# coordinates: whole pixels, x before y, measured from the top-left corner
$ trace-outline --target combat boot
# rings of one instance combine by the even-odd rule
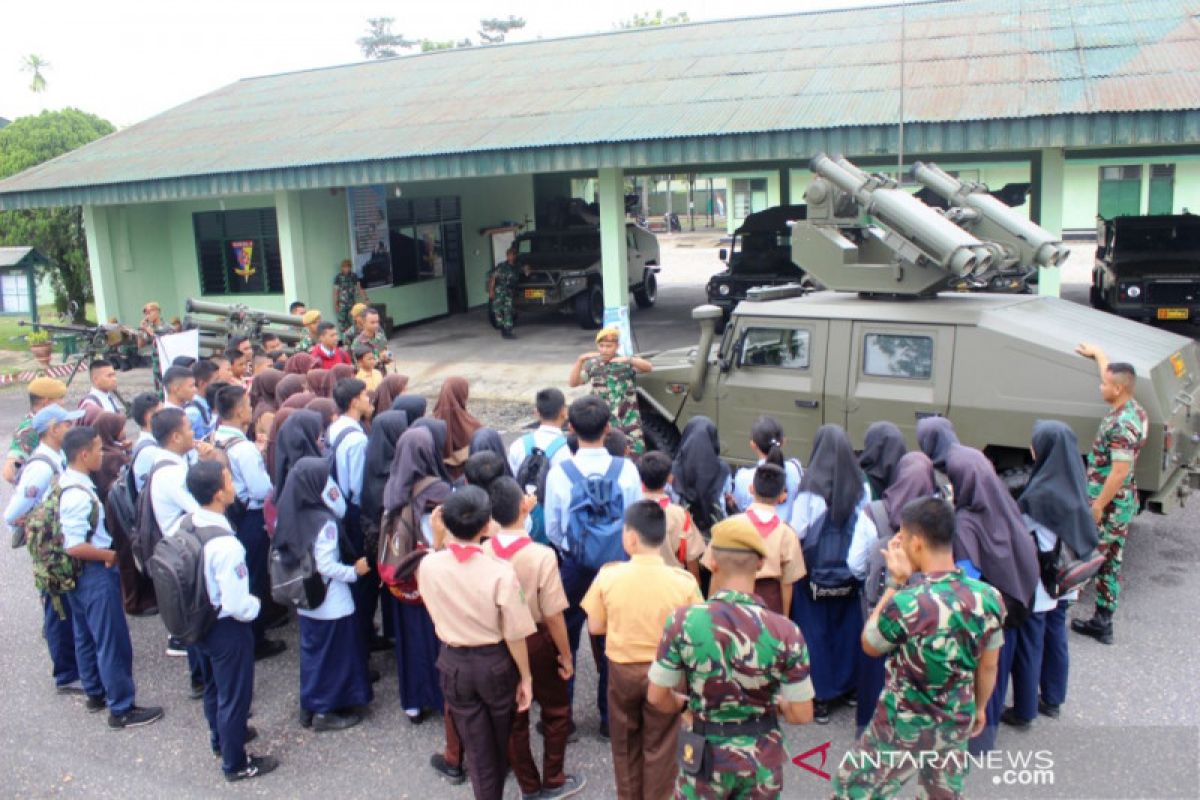
[[[1073,619],[1070,626],[1074,632],[1093,638],[1102,643],[1108,645],[1113,643],[1112,612],[1106,609],[1097,607],[1094,616],[1088,620]]]

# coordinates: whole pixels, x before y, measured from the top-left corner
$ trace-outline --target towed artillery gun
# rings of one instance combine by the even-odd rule
[[[73,362],[73,367],[66,379],[66,385],[70,385],[77,373],[84,367],[89,367],[94,360],[101,358],[110,361],[118,369],[124,371],[142,365],[142,360],[138,354],[138,342],[137,331],[117,323],[104,323],[92,326],[75,324],[60,324],[19,320],[18,326],[45,330],[53,334],[64,334],[77,340],[78,345],[74,353],[67,358]]]
[[[185,329],[200,329],[199,346],[217,352],[223,352],[232,340],[245,336],[255,345],[261,345],[262,334],[269,332],[274,334],[291,350],[304,336],[302,320],[299,316],[250,308],[243,304],[221,304],[188,298],[185,303],[185,310],[188,314],[183,321]],[[192,314],[210,315],[218,319],[210,319],[192,316]]]
[[[814,157],[807,216],[792,227],[793,258],[831,291],[809,292],[800,286],[754,290],[735,309],[722,337],[715,335],[723,311],[707,304],[692,311],[701,328],[698,347],[642,354],[653,363],[653,372],[639,376],[637,391],[649,448],[672,451],[687,420],[701,414],[718,422],[724,455],[736,463],[754,464],[749,444],[751,427],[761,414],[773,415],[785,429],[788,452],[805,459],[820,424],[839,424],[860,445],[869,424],[886,419],[898,425],[914,448],[916,422],[931,415],[950,418],[964,444],[983,449],[1011,489],[1018,492],[1029,475],[1031,427],[1039,419],[1058,419],[1072,427],[1086,452],[1107,409],[1098,394],[1095,363],[1073,352],[1080,341],[1095,342],[1115,360],[1132,363],[1138,375],[1136,397],[1149,415],[1148,437],[1134,473],[1145,506],[1160,513],[1179,506],[1192,488],[1200,488],[1200,348],[1194,340],[1054,297],[1023,294],[940,292],[958,277],[984,277],[1010,260],[1047,267],[1060,265],[1068,252],[1053,236],[1031,224],[1015,224],[1009,211],[958,189],[956,202],[976,213],[960,217],[965,228],[880,177],[865,175],[846,160]],[[925,179],[949,188],[934,172],[922,170]]]

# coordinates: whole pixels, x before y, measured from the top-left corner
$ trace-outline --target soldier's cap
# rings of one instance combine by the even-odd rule
[[[368,308],[367,304],[359,302],[354,305],[351,310],[351,316],[356,317],[365,312]]]
[[[308,309],[302,316],[302,323],[305,325],[310,325],[321,320],[321,311],[314,309]]]
[[[620,330],[614,326],[606,327],[598,331],[595,336],[595,341],[597,344],[606,339],[613,338],[620,339]]]
[[[763,558],[768,557],[767,548],[763,537],[748,518],[743,513],[726,519],[714,525],[711,531],[710,547],[722,550],[752,552]]]
[[[67,392],[67,387],[61,380],[43,376],[35,379],[28,384],[28,393],[33,396],[43,399],[58,400],[64,398]]]
[[[83,408],[69,412],[57,403],[49,405],[42,409],[33,417],[32,424],[37,433],[42,434],[49,430],[53,425],[63,422],[75,422],[82,418],[86,412]]]
[[[161,308],[158,302],[154,301],[150,301],[145,304],[143,308],[143,313],[149,313],[150,310],[161,311]]]

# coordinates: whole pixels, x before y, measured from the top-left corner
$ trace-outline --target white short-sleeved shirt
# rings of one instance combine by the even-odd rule
[[[11,526],[40,503],[51,484],[54,476],[61,473],[66,468],[62,453],[54,450],[44,443],[39,443],[22,468],[15,488],[5,509],[4,516],[6,523]],[[43,456],[47,461],[41,459],[35,456]]]
[[[196,512],[201,507],[186,488],[186,477],[188,466],[185,458],[165,449],[159,449],[157,453],[158,457],[155,464],[165,461],[170,463],[154,473],[154,479],[150,487],[151,497],[151,506],[160,530],[164,536],[172,535],[180,519],[186,514]]]
[[[319,573],[328,580],[325,601],[316,609],[298,609],[298,614],[311,619],[322,620],[336,620],[354,614],[354,602],[349,586],[358,579],[353,566],[342,563],[340,555],[338,525],[330,520],[323,526],[314,543],[314,556]]]
[[[95,486],[89,476],[67,467],[59,481],[62,491],[59,507],[59,516],[63,537],[64,551],[89,541],[94,546],[101,549],[111,549],[112,539],[106,528],[103,505],[95,493]],[[91,521],[94,513],[98,522],[93,533]]]

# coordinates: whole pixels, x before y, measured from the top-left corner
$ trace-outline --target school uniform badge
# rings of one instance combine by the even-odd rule
[[[248,575],[248,571],[246,566],[243,562],[243,564],[238,564],[235,569],[235,573],[238,579],[246,579]]]

